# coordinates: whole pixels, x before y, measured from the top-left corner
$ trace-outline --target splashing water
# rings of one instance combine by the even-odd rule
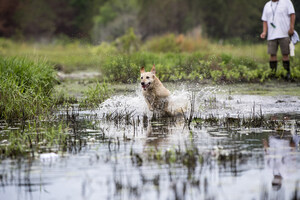
[[[181,85],[179,86],[172,86],[177,88],[175,89],[170,89],[172,94],[169,98],[169,105],[168,109],[174,113],[182,113],[189,114],[193,105],[194,109],[194,116],[202,116],[213,115],[221,117],[230,116],[243,116],[248,117],[254,114],[264,114],[296,112],[300,112],[300,99],[294,96],[285,96],[281,95],[277,96],[243,95],[232,95],[228,94],[228,91],[219,86],[200,86],[192,87],[189,85]],[[127,95],[119,94],[114,96],[102,103],[97,111],[98,114],[103,115],[109,113],[113,113],[117,112],[122,113],[133,113],[134,116],[141,116],[145,115],[150,116],[153,114],[148,108],[141,91],[139,87],[136,87],[134,92]],[[194,93],[195,99],[192,98]]]
[[[147,105],[140,89],[137,89],[134,94],[126,95],[116,95],[107,100],[101,104],[99,110],[96,112],[101,115],[104,115],[108,113],[113,113],[117,112],[124,113],[134,113],[135,116],[142,116],[144,115],[151,116],[152,114]],[[168,110],[169,110],[175,113],[181,113],[182,111],[186,112],[189,110],[190,100],[191,93],[187,91],[181,90],[183,91],[174,91],[169,98],[169,103]]]

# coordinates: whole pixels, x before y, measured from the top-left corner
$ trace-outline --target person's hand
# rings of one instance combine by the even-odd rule
[[[289,36],[292,36],[294,33],[294,29],[292,28],[290,28],[288,32]]]
[[[264,33],[261,33],[260,37],[262,38],[260,39],[265,39],[266,37],[266,32],[262,32]]]

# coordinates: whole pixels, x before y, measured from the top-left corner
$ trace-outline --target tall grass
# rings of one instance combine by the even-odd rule
[[[16,42],[8,39],[0,38],[0,56],[11,57],[17,56],[18,57],[26,57],[31,60],[42,59],[46,59],[50,63],[59,69],[67,73],[69,73],[78,70],[83,70],[90,69],[94,70],[98,68],[101,62],[101,57],[97,54],[94,53],[94,47],[91,45],[86,43],[82,43],[78,41],[74,41],[64,42],[57,40],[53,41],[49,43],[42,43],[20,42]]]
[[[266,43],[252,44],[230,44],[227,42],[213,42],[200,36],[189,36],[169,34],[148,39],[147,41],[140,42],[137,37],[132,37],[133,32],[129,32],[114,42],[110,43],[103,43],[99,45],[94,45],[73,41],[65,43],[54,42],[47,44],[37,44],[25,42],[14,42],[10,40],[0,38],[0,55],[9,56],[22,56],[26,55],[29,59],[45,58],[51,63],[59,67],[65,72],[72,72],[78,70],[98,70],[102,72],[104,79],[113,82],[132,83],[138,80],[140,67],[150,68],[154,63],[157,67],[157,71],[160,78],[164,81],[173,81],[182,80],[197,81],[207,79],[217,82],[262,82],[272,79],[284,79],[286,72],[283,68],[280,61],[276,75],[271,73],[268,64],[269,57],[267,53],[267,47]],[[300,81],[300,46],[296,45],[296,56],[291,59],[291,72],[292,80],[296,81]],[[278,52],[278,59],[281,60],[280,52]]]
[[[1,76],[0,83],[0,119],[5,119],[9,120],[18,119],[28,119],[45,112],[50,105],[51,101],[51,93],[56,81],[56,76],[53,67],[42,60],[34,62],[26,58],[4,58],[0,57],[0,72]]]

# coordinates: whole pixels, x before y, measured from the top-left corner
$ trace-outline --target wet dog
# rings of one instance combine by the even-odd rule
[[[150,72],[145,72],[145,70],[143,66],[140,70],[141,76],[141,82],[142,92],[146,102],[150,111],[161,111],[167,114],[169,112],[168,109],[168,105],[169,101],[170,91],[164,87],[160,80],[156,77],[156,73],[155,66],[154,64]]]

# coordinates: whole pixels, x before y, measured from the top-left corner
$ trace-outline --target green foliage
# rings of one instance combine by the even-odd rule
[[[158,56],[152,53],[140,52],[141,53],[125,54],[120,54],[116,56],[108,56],[101,67],[101,69],[104,75],[109,81],[118,82],[128,83],[132,83],[137,81],[140,73],[140,70],[141,66],[151,66],[156,63],[155,61],[159,59]]]
[[[21,1],[3,0],[1,6],[3,15],[0,19],[0,24],[4,24],[0,29],[0,35],[8,37],[39,39],[45,38],[50,39],[62,34],[71,37],[91,39],[97,44],[104,41],[112,41],[124,34],[129,27],[133,27],[138,30],[143,39],[158,35],[169,33],[185,33],[190,32],[200,27],[204,35],[218,39],[230,39],[234,44],[238,44],[245,40],[257,41],[258,35],[262,28],[260,20],[264,4],[268,1],[264,0],[249,1],[247,0],[217,0],[213,1],[209,0],[151,0],[63,0],[39,0]],[[300,9],[300,5],[299,1],[293,0],[296,16],[299,16]],[[294,28],[299,29],[300,25],[297,20]]]
[[[94,19],[95,23],[104,25],[104,26],[115,18],[117,15],[118,14],[116,10],[114,10],[114,4],[116,4],[112,1],[107,1],[104,5],[99,8],[99,11],[100,15],[95,16]]]
[[[49,105],[50,101],[50,95],[55,84],[56,80],[55,72],[52,66],[48,65],[45,61],[40,60],[36,62],[31,61],[25,58],[0,58],[0,72],[1,76],[0,83],[0,119],[18,119],[20,118],[25,119],[32,118],[44,112]]]
[[[211,79],[215,82],[225,82],[229,83],[242,82],[263,82],[270,79],[272,76],[271,70],[269,68],[268,63],[260,64],[249,58],[241,57],[235,57],[230,54],[223,54],[219,57],[213,56],[208,58],[199,53],[188,54],[186,53],[162,53],[158,54],[146,52],[139,52],[128,55],[124,54],[117,56],[113,56],[108,58],[102,67],[103,73],[108,79],[110,81],[129,83],[135,82],[138,80],[140,67],[144,66],[148,72],[154,63],[156,66],[157,76],[163,81],[175,81],[182,80],[199,81],[205,79]],[[276,75],[276,79],[284,79],[286,72],[280,65]],[[293,67],[292,68],[292,76],[294,80],[299,80],[299,66]]]
[[[114,45],[118,47],[119,50],[124,53],[129,53],[137,51],[140,45],[140,41],[136,35],[135,36],[134,30],[133,28],[129,28],[124,35],[120,37],[115,40]]]
[[[276,76],[272,75],[268,65],[268,56],[266,53],[266,45],[244,45],[240,46],[228,45],[223,45],[212,43],[207,40],[206,47],[192,48],[189,45],[185,46],[185,40],[189,40],[188,45],[192,42],[192,38],[188,38],[181,35],[176,37],[171,35],[161,37],[156,40],[168,41],[172,38],[171,42],[157,42],[153,39],[138,45],[141,50],[135,51],[134,46],[138,40],[131,28],[123,37],[117,49],[116,43],[108,43],[104,42],[97,46],[87,45],[77,41],[70,42],[72,43],[44,45],[43,44],[33,45],[29,43],[22,43],[4,39],[0,39],[0,53],[5,56],[18,56],[26,54],[28,58],[33,59],[43,57],[47,59],[65,72],[71,72],[78,69],[99,70],[102,72],[102,80],[107,80],[111,82],[133,83],[139,80],[140,67],[144,66],[148,72],[155,63],[157,70],[157,76],[163,81],[173,81],[184,80],[197,81],[210,79],[216,82],[224,82],[228,83],[239,82],[263,82],[272,79],[283,79],[287,73],[282,67],[280,61]],[[300,51],[300,46],[296,46],[296,56],[291,58],[291,76],[294,81],[299,81],[300,56],[297,52]],[[189,49],[194,49],[190,53]],[[197,38],[194,43],[197,43]]]
[[[113,45],[109,43],[105,42],[100,43],[102,44],[92,47],[91,48],[92,53],[98,56],[103,57],[114,55],[116,55],[118,52],[117,48]]]
[[[236,0],[230,1],[230,5],[227,1],[220,0],[215,1],[200,1],[198,9],[202,11],[202,18],[205,30],[206,33],[212,37],[217,38],[235,38],[254,39],[257,34],[257,30],[261,30],[261,23],[259,23],[259,20],[252,20],[255,19],[260,19],[261,17],[263,7],[266,2],[265,0],[250,1],[244,0]]]
[[[101,83],[97,82],[95,86],[89,87],[89,88],[84,94],[84,96],[82,101],[80,104],[81,107],[94,108],[98,106],[107,99],[109,98],[113,91],[110,89],[110,85],[105,82]]]
[[[179,52],[180,50],[179,46],[176,42],[176,39],[174,34],[169,34],[159,37],[155,37],[151,39],[149,39],[145,45],[148,50],[154,52]]]
[[[210,73],[212,80],[216,82],[220,80],[221,80],[223,74],[222,71],[214,70],[213,69]]]
[[[130,27],[137,28],[137,24],[136,13],[138,9],[136,4],[136,0],[109,0],[98,6],[99,10],[94,17],[93,40],[97,43],[105,41],[113,41],[117,38],[125,34],[125,33]]]

